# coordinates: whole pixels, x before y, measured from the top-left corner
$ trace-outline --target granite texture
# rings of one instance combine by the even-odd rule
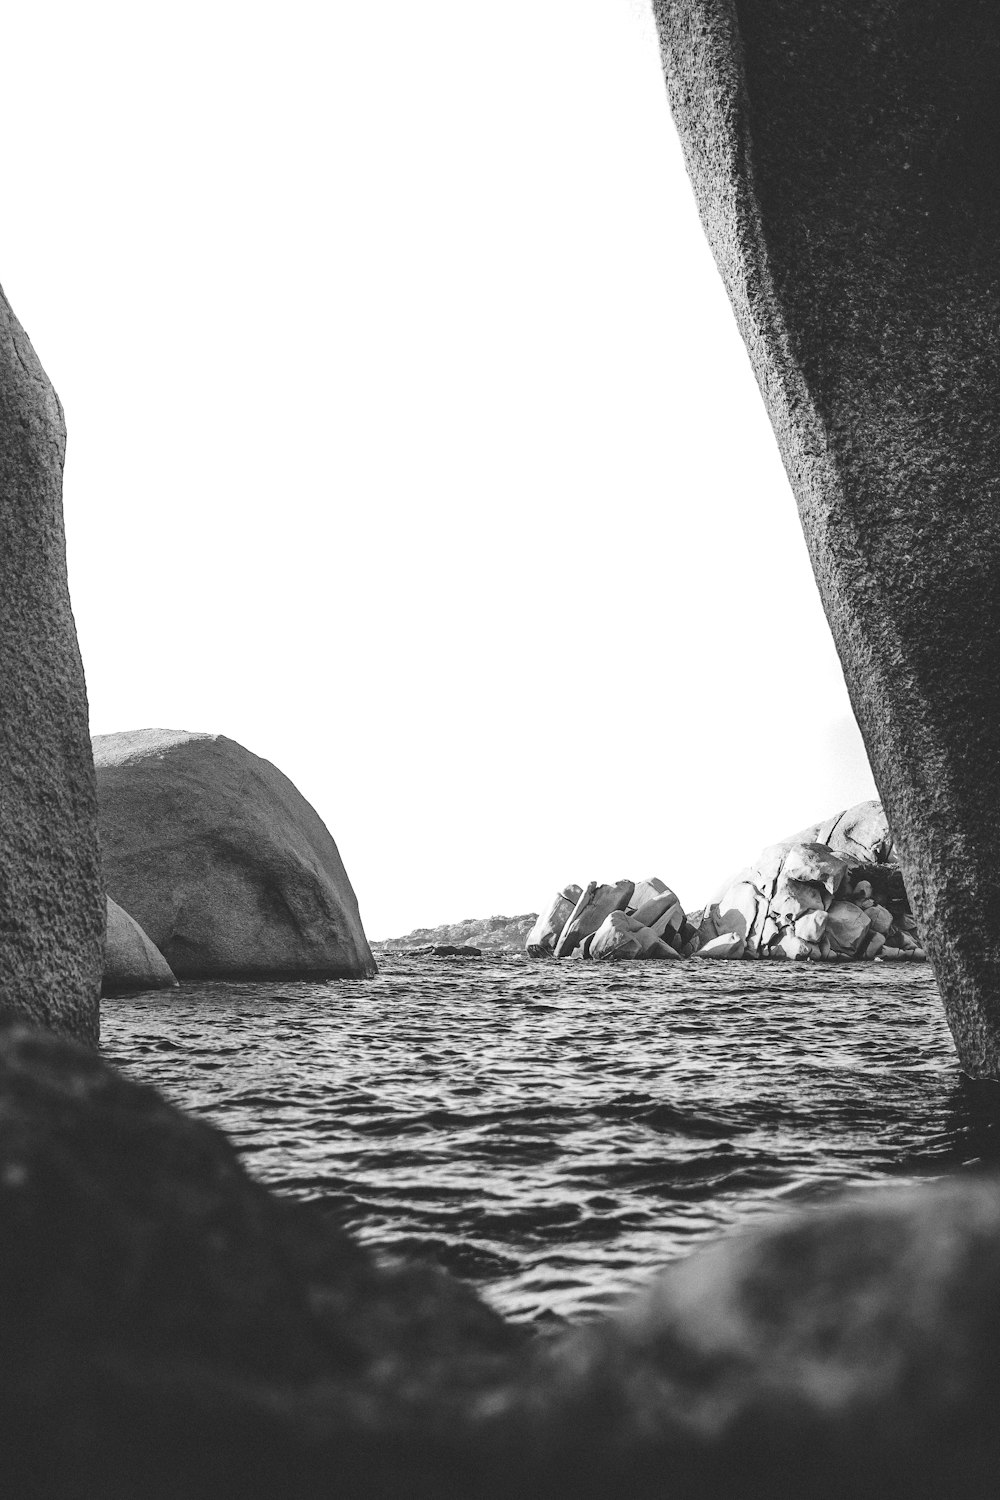
[[[997,357],[1000,109],[1000,12],[987,0],[946,7],[933,0],[654,0],[670,97],[700,211],[770,414],[799,509],[817,582],[964,1070],[974,1076],[1000,1077],[1000,424],[1000,361]]]
[[[224,736],[148,728],[97,737],[93,740],[103,861],[108,894],[138,922],[178,978],[361,977],[377,970],[362,927],[356,899],[332,835],[312,807],[276,767]]]
[[[0,745],[3,785],[0,800],[0,1008],[5,1012],[88,1042],[97,1041],[105,911],[96,832],[96,805],[85,685],[68,595],[61,497],[65,428],[61,406],[24,331],[0,291],[0,682],[2,686]]]

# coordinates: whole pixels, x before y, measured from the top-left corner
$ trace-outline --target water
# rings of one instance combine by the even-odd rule
[[[113,1062],[226,1130],[252,1172],[279,1190],[322,1201],[339,1220],[378,1250],[428,1258],[473,1281],[498,1308],[522,1320],[577,1320],[594,1315],[668,1261],[732,1227],[846,1183],[861,1187],[1000,1161],[1000,1111],[992,1088],[970,1084],[960,1076],[930,969],[925,966],[823,966],[736,962],[603,966],[501,962],[410,961],[388,957],[374,982],[199,985],[103,1003],[103,1048]]]

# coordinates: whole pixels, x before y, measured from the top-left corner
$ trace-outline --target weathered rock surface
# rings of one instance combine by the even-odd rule
[[[595,882],[590,882],[579,898],[561,933],[554,950],[555,958],[569,956],[585,937],[597,931],[607,916],[616,911],[624,911],[629,903],[635,888],[634,881],[620,881],[612,885],[599,885]]]
[[[223,736],[150,729],[95,737],[93,744],[98,792],[101,842],[107,891],[140,924],[179,978],[292,976],[305,977],[348,977],[374,974],[376,967],[364,934],[354,893],[333,839],[315,811],[276,767]]]
[[[102,985],[102,994],[111,995],[151,989],[176,987],[177,980],[162,955],[136,921],[116,903],[107,898],[107,924]]]
[[[86,692],[67,588],[61,493],[66,431],[61,406],[27,337],[0,290],[0,679],[4,704],[0,719],[0,765],[4,769],[0,808],[0,1004],[5,1012],[92,1043],[98,1039],[105,906],[96,831],[96,804],[90,750]]]
[[[875,1193],[730,1238],[667,1269],[644,1295],[600,1323],[533,1344],[441,1272],[378,1265],[313,1206],[274,1196],[249,1178],[221,1134],[117,1075],[95,1055],[43,1032],[0,1028],[0,1398],[5,1492],[22,1500],[272,1500],[281,1494],[301,1500],[580,1500],[744,1497],[765,1500],[993,1500],[1000,1457],[1000,1187],[991,1179]]]
[[[907,888],[926,937],[963,1067],[973,1075],[1000,1077],[1000,675],[1000,619],[995,582],[1000,575],[1000,365],[996,358],[1000,201],[994,164],[1000,143],[1000,13],[984,0],[955,9],[927,0],[814,0],[653,0],[673,110],[705,228],[746,342],[796,496],[812,563],[882,800],[896,838]]]
[[[869,865],[896,865],[898,857],[887,817],[880,802],[876,800],[869,800],[842,811],[789,837],[784,843],[818,843],[830,848],[837,854],[848,858],[851,862]]]

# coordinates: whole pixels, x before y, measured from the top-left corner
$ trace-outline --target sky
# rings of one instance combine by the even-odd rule
[[[149,725],[224,733],[278,765],[320,812],[337,841],[373,940],[467,917],[537,910],[562,883],[661,875],[693,908],[768,843],[875,792],[773,436],[694,206],[669,113],[651,19],[643,0],[429,0],[130,3],[33,0],[5,20],[3,286],[63,401],[68,427],[65,505],[69,575],[95,734]]]

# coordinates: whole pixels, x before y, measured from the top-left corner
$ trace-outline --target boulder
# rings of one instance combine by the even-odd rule
[[[989,1177],[886,1190],[773,1219],[675,1262],[611,1315],[542,1340],[506,1323],[470,1291],[436,1270],[380,1262],[346,1236],[323,1206],[271,1193],[248,1175],[222,1134],[115,1072],[95,1054],[34,1029],[0,1028],[0,1322],[4,1343],[0,1388],[5,1492],[22,1500],[269,1500],[288,1494],[299,1500],[567,1500],[753,1497],[770,1500],[942,1500],[993,1500],[1000,1457],[1000,1187]]]
[[[827,924],[824,934],[829,941],[834,953],[852,957],[858,955],[864,947],[873,929],[869,915],[850,901],[837,900],[832,903],[827,914]]]
[[[847,859],[853,864],[896,865],[897,858],[893,839],[882,804],[876,800],[870,800],[853,806],[798,832],[785,841],[791,843],[821,843]]]
[[[0,821],[0,1007],[4,1012],[93,1044],[98,1040],[103,937],[106,915],[96,825],[96,802],[89,738],[87,696],[67,588],[62,496],[65,427],[60,403],[27,337],[0,290],[0,679],[4,701],[0,721],[0,764],[3,774]]]
[[[739,959],[744,956],[745,946],[745,940],[737,932],[727,931],[707,941],[695,950],[694,956],[699,958],[722,959]]]
[[[610,913],[594,934],[587,955],[594,960],[622,960],[639,958],[643,952],[643,946],[636,933],[636,926],[622,909]]]
[[[357,902],[332,837],[312,807],[274,766],[223,736],[151,729],[95,737],[94,743],[103,861],[108,893],[140,924],[179,978],[354,977],[374,974],[376,968],[362,928]]]
[[[744,0],[653,0],[671,101],[701,217],[735,311],[798,503],[813,569],[914,909],[921,921],[962,1066],[970,1076],[1000,1078],[1000,874],[996,854],[1000,815],[1000,620],[995,583],[1000,574],[1000,367],[992,334],[1000,305],[996,266],[1000,205],[995,180],[1000,62],[1000,14],[995,6],[836,0],[751,4]]]
[[[642,957],[646,959],[661,959],[674,960],[680,957],[678,951],[648,928],[640,927],[631,934],[640,947]]]
[[[629,909],[634,912],[646,904],[665,894],[672,894],[664,881],[657,877],[650,877],[636,883],[629,905]]]
[[[729,886],[718,903],[719,917],[717,925],[719,932],[733,932],[745,938],[749,937],[757,921],[761,900],[760,894],[748,879],[740,879]]]
[[[552,900],[547,910],[541,912],[525,943],[526,951],[533,957],[545,957],[553,954],[560,935],[582,894],[582,888],[575,883],[562,888]]]
[[[630,906],[630,912],[640,925],[652,927],[665,918],[665,925],[678,931],[684,917],[683,909],[673,891],[668,889],[638,906]]]
[[[628,906],[635,888],[632,881],[620,881],[613,885],[599,885],[595,882],[590,882],[579,898],[562,931],[554,951],[556,958],[568,956],[585,936],[596,931],[612,912],[623,911]]]
[[[107,897],[107,925],[102,986],[103,995],[176,987],[178,982],[162,955],[136,921],[111,899]]]

